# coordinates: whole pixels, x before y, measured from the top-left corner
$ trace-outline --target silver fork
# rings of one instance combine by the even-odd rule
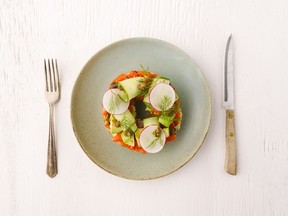
[[[49,130],[48,145],[47,162],[46,173],[52,178],[56,176],[58,172],[57,165],[56,147],[55,142],[54,121],[54,106],[56,103],[60,98],[60,87],[57,60],[51,60],[51,65],[49,59],[46,61],[44,58],[45,79],[46,83],[45,98],[49,105],[50,118],[49,119]]]

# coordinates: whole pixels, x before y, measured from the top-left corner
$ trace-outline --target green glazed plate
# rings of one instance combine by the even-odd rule
[[[188,162],[195,154],[202,144],[208,131],[211,117],[211,99],[209,89],[206,81],[200,69],[194,61],[183,51],[171,44],[157,39],[147,38],[132,38],[119,41],[108,46],[97,53],[87,62],[76,81],[72,94],[71,103],[71,113],[72,125],[77,139],[83,150],[92,161],[100,167],[110,173],[124,178],[138,180],[144,180],[158,178],[170,174]],[[145,67],[149,67],[149,71],[158,73],[160,75],[170,79],[178,94],[182,105],[183,117],[181,128],[175,141],[167,143],[161,152],[154,154],[143,154],[131,151],[111,141],[112,137],[110,133],[105,129],[102,117],[102,98],[112,80],[121,73],[140,69],[140,63]]]

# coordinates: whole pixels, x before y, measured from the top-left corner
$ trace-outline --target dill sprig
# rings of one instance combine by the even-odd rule
[[[146,70],[142,64],[140,64],[140,66],[142,69],[142,70],[147,72],[148,70],[149,72],[149,67],[146,68]]]
[[[163,95],[165,96],[161,98],[161,103],[160,101],[159,107],[161,111],[166,111],[171,104],[172,102],[171,98],[165,95]]]
[[[164,143],[163,145],[163,141],[161,137],[161,136],[157,137],[146,147],[149,148],[154,148],[157,142],[160,141],[160,143],[163,147]]]
[[[111,98],[108,105],[108,109],[113,112],[116,110],[114,109],[119,109],[119,107],[121,103],[121,99],[119,95],[114,92],[113,91],[112,89],[111,94],[112,92]]]

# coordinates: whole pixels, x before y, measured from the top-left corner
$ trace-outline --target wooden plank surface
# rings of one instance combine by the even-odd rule
[[[33,0],[21,1],[0,0],[0,165],[0,215],[140,215],[256,215],[288,215],[288,84],[288,39],[288,1],[246,0],[240,1],[218,0],[157,0],[125,0],[119,1],[105,0],[59,0],[43,1]],[[164,178],[143,182],[126,180],[110,175],[93,164],[84,153],[78,144],[72,130],[69,110],[71,93],[75,79],[86,61],[95,53],[105,46],[120,39],[139,36],[146,36],[161,39],[172,43],[185,51],[199,64],[207,78],[213,98],[213,118],[208,136],[197,155],[186,165],[178,171]],[[238,170],[236,176],[227,175],[224,170],[225,146],[225,112],[222,108],[222,70],[225,44],[228,36],[232,31],[235,50],[236,108],[235,112],[237,137]],[[52,180],[45,173],[48,132],[48,106],[44,99],[44,82],[43,59],[49,57],[57,58],[61,72],[62,90],[62,99],[56,107],[56,122],[58,161],[59,174]]]

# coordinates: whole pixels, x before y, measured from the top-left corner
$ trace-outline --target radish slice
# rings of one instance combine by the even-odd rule
[[[156,153],[160,151],[164,146],[166,139],[165,133],[159,126],[155,125],[150,125],[143,129],[141,132],[139,139],[141,147],[147,152],[152,153]],[[155,136],[155,131],[157,131],[158,129],[158,136]]]
[[[103,106],[106,111],[111,114],[121,114],[125,112],[128,109],[129,105],[129,100],[128,102],[124,102],[121,98],[120,96],[122,92],[120,89],[110,89],[104,94],[103,99]]]
[[[156,85],[155,85],[151,91],[149,97],[150,102],[153,107],[154,108],[159,111],[165,111],[171,108],[175,101],[175,92],[174,90],[169,84],[165,83],[160,83]]]

